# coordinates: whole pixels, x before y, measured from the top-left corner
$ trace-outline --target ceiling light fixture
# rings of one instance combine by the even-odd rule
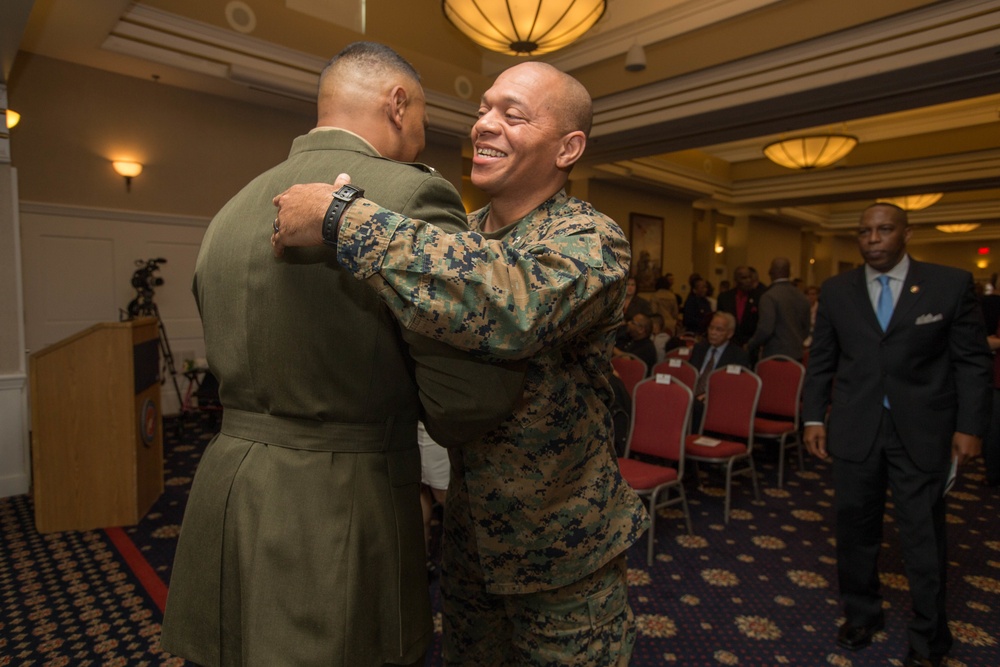
[[[979,223],[955,223],[951,224],[946,224],[936,225],[935,228],[940,231],[946,233],[964,233],[973,231],[982,225]]]
[[[442,9],[446,18],[462,32],[479,45],[496,52],[521,56],[545,54],[567,46],[588,31],[603,16],[607,0],[442,0]]]
[[[789,138],[769,144],[763,148],[764,155],[777,164],[792,169],[806,169],[819,168],[831,165],[844,157],[854,149],[858,142],[858,138],[848,135],[832,134],[828,135],[812,135]]]
[[[924,209],[936,203],[943,197],[943,193],[931,193],[927,194],[911,195],[877,199],[876,201],[882,203],[889,203],[897,206],[907,211],[915,211]]]
[[[143,171],[143,165],[137,162],[131,161],[118,160],[111,162],[116,173],[125,178],[126,187],[126,191],[130,192],[131,181],[133,177],[137,176]]]

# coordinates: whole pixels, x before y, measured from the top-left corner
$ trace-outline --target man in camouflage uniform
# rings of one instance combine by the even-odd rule
[[[640,501],[619,474],[612,439],[610,358],[615,332],[620,325],[630,246],[618,226],[587,203],[567,196],[563,189],[570,170],[583,152],[592,117],[590,96],[578,81],[543,63],[524,63],[506,70],[484,95],[473,131],[473,183],[493,197],[490,205],[468,216],[472,233],[451,234],[357,198],[340,217],[331,205],[329,185],[298,186],[278,197],[280,232],[271,239],[279,255],[286,245],[314,245],[322,238],[337,248],[337,261],[352,274],[374,286],[405,327],[493,359],[528,359],[525,396],[508,420],[482,438],[452,451],[453,474],[445,516],[443,584],[446,663],[453,665],[626,665],[636,638],[632,614],[627,602],[625,552],[649,523]]]

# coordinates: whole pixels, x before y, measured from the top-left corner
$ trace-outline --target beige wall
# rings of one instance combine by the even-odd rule
[[[591,180],[588,189],[588,199],[598,210],[615,220],[630,238],[630,217],[631,213],[663,218],[664,224],[662,262],[663,271],[675,274],[675,289],[680,287],[692,270],[693,220],[693,210],[689,201],[672,198],[599,180]]]
[[[23,118],[11,138],[12,162],[20,174],[20,200],[102,208],[119,209],[182,215],[211,216],[252,178],[286,158],[293,139],[315,126],[315,114],[311,109],[300,114],[242,103],[32,55],[21,52],[9,92]],[[421,159],[439,169],[452,183],[461,183],[460,140],[429,133],[428,147]],[[123,179],[112,170],[111,160],[122,156],[146,165],[127,194]]]
[[[908,249],[911,255],[918,260],[954,266],[970,272],[977,281],[987,281],[993,273],[1000,271],[1000,244],[989,241],[967,241],[965,242],[933,243],[910,243]],[[980,261],[988,262],[985,268],[980,268],[975,264]],[[989,248],[988,254],[979,254],[979,248]]]
[[[13,165],[20,170],[20,200],[94,207],[211,216],[250,179],[286,157],[293,138],[314,126],[315,117],[246,104],[21,53],[9,91],[23,117],[11,139]],[[127,157],[145,164],[143,173],[134,179],[131,193],[126,193],[123,179],[112,170],[111,159]]]
[[[746,260],[748,265],[756,268],[765,284],[770,283],[767,274],[772,260],[776,257],[786,257],[791,263],[791,278],[802,277],[801,264],[802,233],[800,228],[791,226],[760,218],[750,217],[750,232],[747,247]]]

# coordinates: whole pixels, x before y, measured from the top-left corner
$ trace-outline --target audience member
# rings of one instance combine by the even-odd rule
[[[810,306],[807,297],[790,282],[790,262],[786,257],[773,258],[769,271],[771,285],[761,295],[759,305],[759,317],[756,331],[747,344],[747,350],[751,361],[755,363],[760,358],[778,355],[784,355],[801,362],[803,351],[803,343],[809,332]]]
[[[337,260],[347,271],[376,289],[404,326],[492,358],[528,359],[526,395],[508,420],[476,443],[452,450],[453,473],[445,516],[442,583],[445,661],[449,664],[484,665],[627,665],[637,631],[627,600],[625,551],[649,526],[642,503],[621,476],[612,443],[608,352],[622,318],[629,247],[621,228],[586,203],[566,195],[564,189],[570,169],[583,153],[592,117],[590,97],[578,81],[547,64],[527,61],[505,70],[484,95],[472,131],[472,183],[491,196],[491,204],[469,215],[474,234],[444,234],[437,227],[401,216],[361,197],[324,215],[330,202],[330,186],[298,186],[274,199],[279,208],[279,232],[271,238],[277,254],[287,244],[316,244],[321,237],[337,247]]]
[[[199,464],[183,520],[163,623],[161,648],[202,665],[260,664],[265,665],[344,664],[377,667],[387,663],[421,663],[433,632],[420,517],[417,422],[423,406],[430,431],[452,439],[473,438],[506,417],[521,394],[522,372],[510,384],[493,368],[439,342],[401,331],[374,291],[337,268],[327,252],[309,249],[290,262],[277,262],[263,242],[273,233],[273,194],[302,179],[318,181],[346,168],[372,181],[372,195],[457,232],[466,227],[457,190],[427,167],[408,164],[424,146],[425,103],[417,72],[391,49],[373,43],[354,43],[335,57],[319,77],[317,129],[294,140],[288,159],[252,181],[219,212],[207,230],[195,268],[195,292],[203,323],[209,365],[218,378],[224,414],[221,433],[209,444]]]
[[[615,348],[614,352],[616,355],[629,354],[636,356],[645,363],[648,373],[658,361],[656,348],[651,338],[652,330],[651,318],[638,312],[633,318],[628,321],[627,326],[629,337],[621,346]]]
[[[911,232],[904,209],[878,202],[862,212],[857,239],[865,265],[829,279],[823,285],[803,396],[806,446],[812,454],[824,458],[832,454],[838,576],[845,617],[836,642],[848,650],[863,650],[885,623],[878,568],[888,485],[891,491],[914,614],[909,625],[909,648],[902,660],[904,667],[937,667],[954,642],[946,614],[945,580],[948,569],[945,494],[951,469],[979,455],[988,420],[990,370],[986,334],[970,274],[957,269],[912,260],[905,251]],[[829,436],[824,423],[829,408]]]
[[[994,326],[987,340],[990,349],[993,355],[992,380],[992,409],[989,429],[983,443],[983,455],[986,471],[986,485],[993,487],[1000,486],[1000,352],[1000,327]]]
[[[706,297],[707,289],[707,282],[703,279],[697,278],[692,285],[692,289],[688,296],[684,306],[684,314],[683,319],[685,331],[700,336],[704,336],[713,311],[710,303]]]
[[[424,425],[421,421],[418,425],[417,439],[420,450],[421,470],[421,489],[420,498],[423,521],[428,574],[432,575],[437,572],[437,564],[435,560],[432,545],[432,523],[435,504],[445,507],[450,474],[449,456],[447,449],[438,444],[427,432]]]
[[[616,345],[624,345],[630,340],[630,334],[627,325],[636,314],[642,314],[648,317],[653,312],[649,301],[637,295],[638,284],[635,276],[629,276],[626,285],[626,294],[623,306],[623,321],[616,335]]]
[[[714,312],[717,310],[717,300],[714,295],[715,293],[713,284],[709,281],[706,280],[706,290],[705,297],[709,302],[711,311]]]
[[[1000,486],[1000,355],[997,351],[1000,347],[1000,296],[994,288],[998,276],[995,272],[986,284],[983,295],[980,299],[988,336],[987,341],[993,356],[993,386],[992,409],[989,429],[983,443],[983,455],[986,471],[986,483],[990,486]]]
[[[810,321],[809,332],[803,344],[806,349],[811,345],[813,333],[815,326],[817,312],[820,293],[819,286],[811,285],[806,288],[805,294],[810,304]]]
[[[657,356],[657,363],[662,362],[668,351],[684,344],[680,338],[675,335],[675,329],[669,328],[664,324],[664,318],[655,312],[650,318],[652,329],[651,338],[655,347]]]
[[[695,399],[692,409],[692,423],[694,430],[700,425],[704,407],[703,403],[707,386],[708,377],[714,369],[736,364],[750,369],[750,360],[745,350],[732,342],[736,327],[735,318],[729,313],[719,311],[713,315],[707,330],[707,338],[693,346],[690,362],[698,371],[698,378],[693,391]]]
[[[719,295],[718,304],[718,310],[732,314],[736,321],[736,330],[733,340],[736,345],[743,346],[751,339],[756,330],[759,316],[759,301],[763,291],[759,285],[759,281],[755,283],[753,270],[746,266],[738,266],[734,272],[735,287]]]
[[[656,284],[656,290],[650,297],[649,301],[651,308],[652,314],[661,316],[664,326],[671,332],[675,331],[680,317],[680,298],[672,291],[673,278],[672,274],[667,274],[657,279]]]

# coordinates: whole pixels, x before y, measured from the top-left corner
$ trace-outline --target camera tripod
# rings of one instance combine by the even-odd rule
[[[129,304],[127,310],[129,320],[144,316],[155,317],[157,321],[159,334],[159,348],[163,362],[164,378],[168,371],[178,399],[178,404],[183,409],[184,401],[177,379],[177,372],[167,334],[157,306],[153,300],[151,290],[140,290],[138,295]]]

